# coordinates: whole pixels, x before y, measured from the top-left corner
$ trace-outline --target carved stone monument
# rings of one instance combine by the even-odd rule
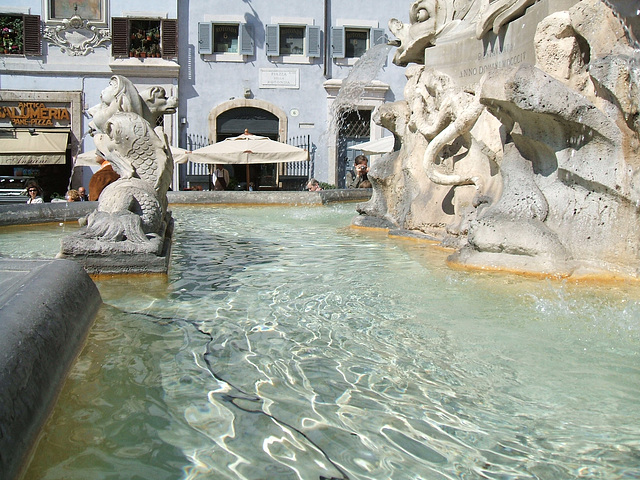
[[[89,273],[158,273],[167,271],[168,265],[173,221],[170,213],[166,194],[170,185],[173,171],[173,161],[166,137],[161,127],[152,128],[160,115],[176,112],[177,100],[174,96],[167,98],[164,89],[157,86],[139,93],[132,83],[124,77],[116,75],[112,77],[109,84],[101,94],[101,103],[88,111],[92,118],[90,125],[97,151],[110,163],[121,178],[106,187],[100,195],[97,209],[83,220],[84,225],[79,232],[63,239],[59,257],[80,261]]]
[[[576,277],[601,275],[637,278],[640,274],[640,64],[640,55],[632,32],[609,0],[497,0],[493,1],[421,0],[412,3],[409,26],[391,19],[390,28],[398,38],[394,63],[408,65],[404,100],[382,105],[374,115],[375,120],[395,134],[397,150],[373,162],[369,176],[374,188],[370,202],[359,205],[355,225],[380,226],[434,239],[455,250],[449,261],[458,266]]]

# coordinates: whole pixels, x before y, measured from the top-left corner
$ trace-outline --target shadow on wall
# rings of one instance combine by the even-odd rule
[[[258,14],[251,5],[251,0],[243,0],[243,2],[247,4],[251,10],[252,14],[248,13],[245,14],[245,19],[248,24],[252,25],[253,29],[253,36],[254,44],[257,49],[263,48],[265,41],[265,30],[264,25],[260,18]]]

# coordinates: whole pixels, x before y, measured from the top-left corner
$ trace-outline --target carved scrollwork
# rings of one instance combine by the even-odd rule
[[[75,15],[69,19],[64,19],[59,25],[46,27],[44,31],[44,38],[51,43],[60,47],[62,52],[66,53],[71,56],[79,56],[86,55],[93,52],[95,48],[104,44],[112,40],[109,28],[99,28],[77,15]]]

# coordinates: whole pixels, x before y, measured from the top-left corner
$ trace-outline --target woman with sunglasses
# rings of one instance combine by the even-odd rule
[[[29,197],[26,203],[29,204],[33,204],[44,203],[42,196],[42,192],[38,184],[34,181],[28,182],[26,187],[27,191]]]

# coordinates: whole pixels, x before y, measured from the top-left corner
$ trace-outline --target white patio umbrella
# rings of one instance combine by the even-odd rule
[[[359,150],[366,154],[379,154],[392,152],[394,147],[394,142],[395,140],[393,136],[388,136],[380,139],[370,141],[348,147],[348,149],[353,150]]]
[[[84,152],[80,154],[76,157],[75,166],[84,166],[97,167],[99,166],[96,160],[96,150],[89,150],[91,151]],[[188,160],[188,154],[191,152],[178,147],[170,146],[174,163],[186,163]]]
[[[249,165],[254,164],[309,161],[309,151],[294,146],[272,140],[267,137],[254,135],[245,130],[245,134],[235,137],[231,137],[211,145],[194,150],[188,154],[189,160],[196,163],[215,164],[246,164],[246,173],[247,189],[249,184]]]

